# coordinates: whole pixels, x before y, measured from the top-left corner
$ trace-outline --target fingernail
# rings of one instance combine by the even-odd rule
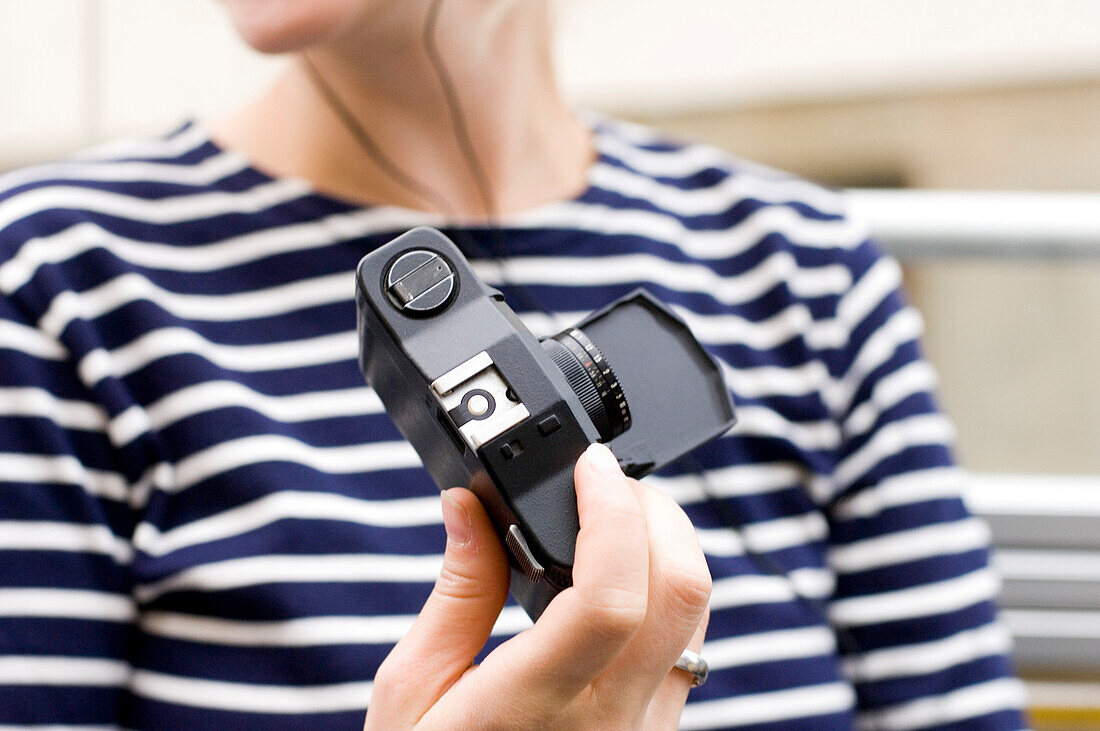
[[[469,541],[471,533],[470,519],[460,504],[452,497],[448,495],[448,491],[442,491],[442,510],[444,526],[449,540],[454,542],[458,545],[464,545]]]
[[[585,450],[585,457],[593,471],[603,477],[610,479],[618,479],[624,476],[616,458],[609,448],[599,443],[593,443]]]

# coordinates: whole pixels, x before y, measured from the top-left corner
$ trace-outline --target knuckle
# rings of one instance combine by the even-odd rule
[[[437,580],[435,588],[436,592],[442,596],[455,599],[470,599],[484,595],[487,590],[487,583],[484,578],[464,566],[445,563]]]
[[[649,496],[655,508],[667,517],[670,535],[676,535],[678,550],[664,552],[659,563],[657,582],[677,611],[688,613],[697,619],[702,616],[708,605],[712,588],[712,580],[706,559],[698,543],[698,539],[690,520],[679,505],[668,495],[651,488]]]
[[[614,639],[628,638],[637,633],[644,623],[647,612],[647,599],[646,594],[626,589],[607,587],[584,599],[584,615],[589,625],[602,636]]]
[[[678,567],[667,572],[664,584],[670,601],[679,612],[699,619],[707,609],[712,589],[712,582],[710,574],[706,569]]]
[[[391,653],[382,662],[374,676],[372,687],[372,696],[377,699],[385,699],[394,698],[400,690],[400,686],[397,680],[401,675],[401,660]]]

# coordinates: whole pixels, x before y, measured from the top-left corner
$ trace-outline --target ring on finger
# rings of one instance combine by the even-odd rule
[[[674,667],[685,671],[692,675],[691,689],[701,686],[706,680],[708,675],[709,669],[707,662],[703,659],[701,655],[689,649],[685,649],[675,664]]]

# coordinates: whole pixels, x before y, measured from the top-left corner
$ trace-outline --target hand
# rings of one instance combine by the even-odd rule
[[[412,628],[382,663],[374,682],[365,729],[543,728],[592,729],[676,728],[692,677],[672,667],[685,647],[700,651],[705,629],[711,578],[690,521],[670,497],[623,475],[609,449],[593,444],[578,461],[575,472],[580,524],[573,575],[574,585],[556,596],[533,627],[502,644],[475,667],[472,662],[485,643],[508,594],[508,560],[485,512],[472,492],[455,488],[443,493],[444,517],[448,539],[441,576]]]

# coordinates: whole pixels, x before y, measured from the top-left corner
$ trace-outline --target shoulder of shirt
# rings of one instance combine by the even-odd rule
[[[731,203],[748,199],[764,205],[795,206],[812,216],[846,216],[847,205],[845,192],[809,181],[797,175],[744,159],[711,144],[684,141],[664,131],[635,123],[584,112],[583,116],[596,131],[596,144],[603,159],[635,176],[646,178],[666,188],[675,189],[683,194],[700,193],[716,198],[726,197]]]
[[[593,115],[588,121],[595,131],[595,141],[600,158],[589,179],[596,192],[588,194],[588,201],[618,209],[620,214],[640,216],[654,224],[654,215],[665,218],[664,230],[691,255],[699,254],[706,259],[721,259],[754,250],[749,258],[759,258],[765,251],[811,251],[814,262],[851,264],[849,253],[858,251],[867,261],[854,264],[861,269],[879,255],[874,247],[866,247],[869,237],[865,223],[849,215],[848,195],[785,172],[744,160],[712,145],[680,141],[663,132],[640,125]]]
[[[127,202],[148,203],[165,198],[192,195],[212,190],[216,183],[247,168],[247,160],[237,153],[220,150],[215,146],[202,126],[189,121],[167,134],[119,140],[76,153],[64,159],[13,170],[0,175],[0,261],[6,260],[29,239],[65,226],[128,209]]]

